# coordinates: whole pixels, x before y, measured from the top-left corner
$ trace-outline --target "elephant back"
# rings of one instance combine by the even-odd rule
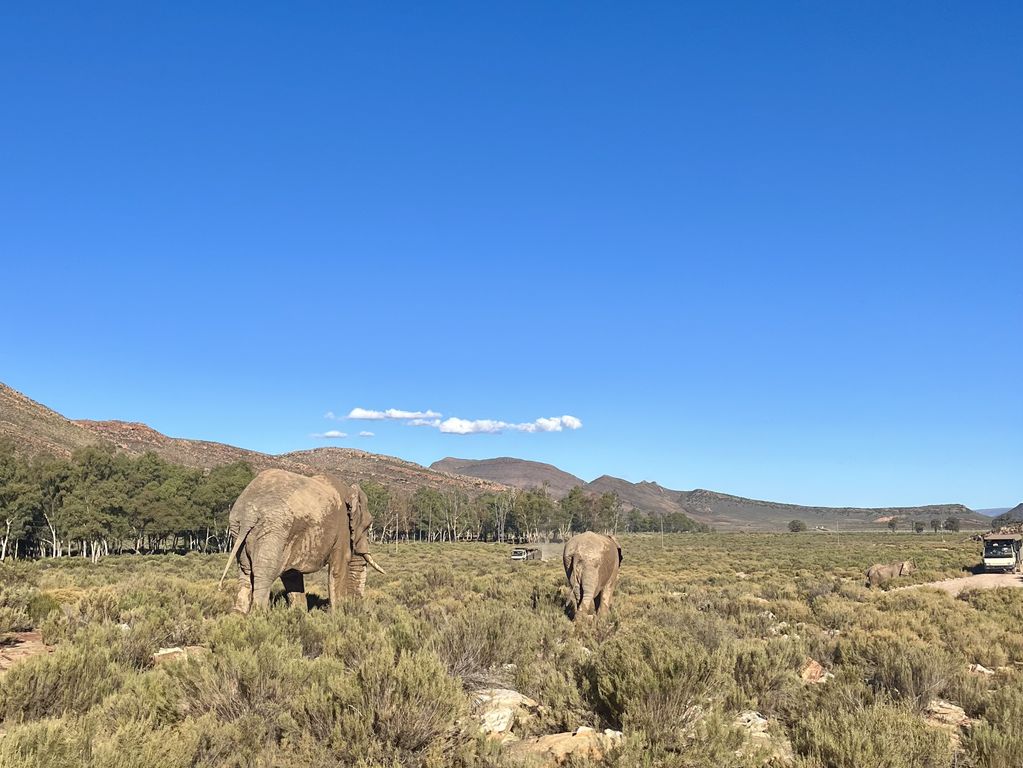
[[[261,472],[250,482],[236,501],[231,514],[231,530],[235,533],[253,528],[261,521],[272,519],[275,525],[287,527],[318,522],[332,511],[338,512],[344,504],[336,488],[323,477],[309,477],[278,469],[269,469]]]

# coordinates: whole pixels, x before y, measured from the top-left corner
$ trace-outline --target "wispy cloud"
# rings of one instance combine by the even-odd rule
[[[445,434],[465,435],[474,434],[498,434],[504,432],[536,433],[541,432],[557,432],[580,429],[583,425],[580,419],[571,415],[544,417],[528,422],[510,422],[493,419],[467,419],[456,417],[443,418],[443,414],[429,409],[414,411],[391,408],[384,410],[379,410],[357,407],[351,409],[343,419],[377,421],[392,420],[403,421],[408,426],[434,428]],[[317,437],[339,437],[347,436],[335,430]],[[326,418],[339,420],[333,411],[326,411]],[[375,436],[373,432],[361,431],[359,437],[368,437]]]
[[[534,422],[510,423],[498,420],[486,419],[469,420],[453,417],[444,420],[435,425],[442,433],[465,435],[470,434],[494,434],[506,431],[514,431],[527,433],[546,432],[560,432],[566,429],[575,430],[582,427],[582,420],[570,415],[537,418]]]
[[[322,433],[314,433],[312,437],[323,439],[340,439],[348,437],[347,433],[337,430],[329,430]]]
[[[443,415],[432,410],[420,411],[411,411],[391,408],[384,411],[367,409],[356,407],[349,412],[346,418],[354,420],[386,420],[435,419]]]

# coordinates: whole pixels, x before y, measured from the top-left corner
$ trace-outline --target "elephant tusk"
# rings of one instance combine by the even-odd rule
[[[375,570],[381,574],[387,574],[375,561],[370,554],[366,553],[362,555],[362,556],[369,565]]]

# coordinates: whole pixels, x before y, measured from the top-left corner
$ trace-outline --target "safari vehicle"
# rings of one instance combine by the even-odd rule
[[[542,559],[541,552],[538,548],[515,548],[512,552],[511,558],[513,561],[534,560],[538,560]]]
[[[993,533],[984,536],[984,549],[983,560],[985,571],[1017,572],[1020,570],[1021,544],[1023,544],[1023,537],[1019,534],[1005,534]]]

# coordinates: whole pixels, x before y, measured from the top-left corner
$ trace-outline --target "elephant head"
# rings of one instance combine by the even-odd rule
[[[899,570],[899,575],[902,576],[907,575],[912,573],[916,570],[914,564],[910,561],[905,561],[900,563]]]
[[[347,560],[347,573],[345,581],[345,594],[363,596],[365,588],[367,564],[383,575],[384,571],[370,555],[368,533],[373,521],[369,510],[368,497],[358,484],[352,484],[345,496],[345,504],[348,518],[350,551],[345,553]]]

